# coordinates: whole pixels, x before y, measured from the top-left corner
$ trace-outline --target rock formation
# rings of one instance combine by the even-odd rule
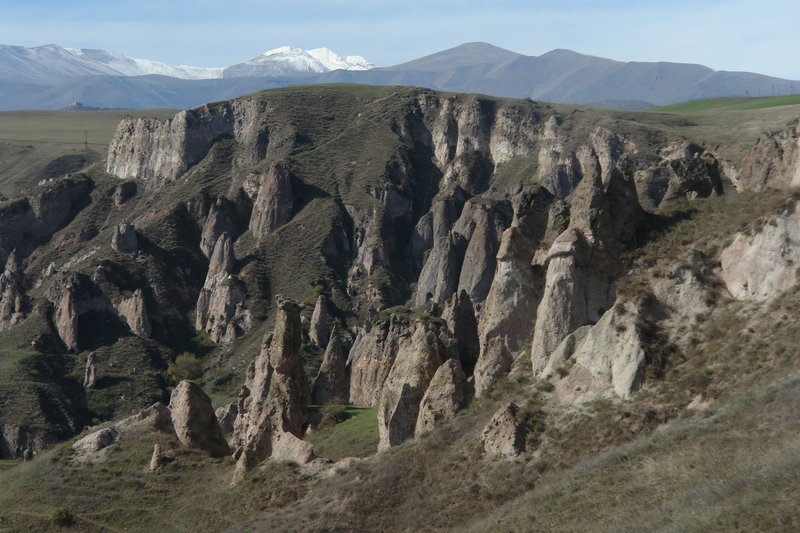
[[[83,385],[85,389],[89,389],[94,388],[97,378],[97,373],[95,360],[95,356],[94,352],[88,354],[85,368]]]
[[[116,226],[115,226],[111,244],[112,248],[116,251],[129,253],[138,250],[138,238],[136,230],[132,224],[122,223]]]
[[[294,199],[292,189],[290,172],[283,166],[274,166],[261,177],[260,184],[250,220],[249,229],[258,240],[271,233],[291,219]]]
[[[742,163],[740,175],[741,179],[737,185],[739,189],[762,190],[767,187],[786,188],[793,188],[800,185],[800,148],[797,143],[800,138],[800,120],[794,120],[780,130],[766,134],[759,138]]]
[[[160,467],[163,460],[161,446],[159,443],[154,443],[153,451],[149,465],[148,470],[151,472],[156,471]]]
[[[189,447],[204,450],[213,457],[222,457],[230,454],[230,450],[222,434],[210,399],[196,383],[185,379],[179,383],[173,391],[169,406],[174,429],[181,443]]]
[[[394,363],[384,385],[378,408],[379,440],[378,449],[385,450],[400,443],[413,436],[422,399],[437,370],[451,355],[452,339],[439,336],[446,334],[434,324],[417,321],[413,326],[411,336],[402,340]]]
[[[490,457],[515,457],[525,450],[525,432],[518,419],[519,407],[511,402],[506,402],[497,410],[483,431],[482,436],[486,455]]]
[[[314,344],[321,347],[325,347],[331,334],[329,326],[330,316],[328,312],[328,302],[326,296],[320,295],[317,299],[313,312],[309,326],[309,338]]]
[[[116,307],[117,311],[125,321],[133,333],[138,336],[145,339],[150,338],[152,332],[152,328],[147,309],[143,291],[137,288],[131,296],[122,300]]]
[[[629,398],[642,384],[644,373],[645,353],[643,340],[639,330],[639,311],[634,304],[618,303],[605,313],[599,322],[591,327],[585,326],[568,335],[561,344],[553,353],[547,366],[542,374],[543,378],[566,371],[566,376],[555,381],[556,387],[555,396],[562,401],[574,401],[581,397],[588,397],[610,389],[621,398]]]
[[[238,412],[231,441],[237,463],[236,481],[257,464],[270,457],[280,460],[306,464],[314,459],[312,444],[300,440],[306,419],[307,392],[300,348],[301,338],[300,316],[301,306],[293,301],[278,298],[278,313],[273,334],[266,338],[259,355],[249,369],[245,385],[239,395]]]
[[[415,437],[418,437],[426,432],[430,431],[437,425],[443,421],[452,419],[461,408],[466,400],[465,388],[466,384],[466,378],[459,362],[454,359],[449,359],[439,367],[434,375],[421,401],[418,415],[414,432]]]
[[[443,311],[441,318],[446,322],[449,329],[452,333],[456,343],[458,359],[469,375],[472,371],[478,358],[479,349],[478,326],[472,302],[466,290],[463,289],[453,295],[450,301]]]
[[[346,403],[349,395],[348,390],[349,386],[346,365],[346,357],[343,352],[338,325],[334,324],[321,365],[313,387],[311,400],[312,404],[321,405],[336,403]]]
[[[219,199],[211,204],[207,217],[202,229],[200,248],[204,255],[210,260],[217,242],[221,236],[225,233],[232,237],[236,235],[236,225],[230,213],[231,209],[226,201]]]
[[[738,299],[769,300],[797,283],[796,272],[800,257],[800,200],[794,200],[783,206],[778,214],[770,217],[752,232],[736,234],[733,241],[720,255],[720,275],[732,295]]]
[[[350,369],[350,385],[349,389],[350,401],[354,406],[365,407],[376,405],[380,400],[386,380],[395,362],[401,343],[407,334],[408,324],[400,317],[396,315],[390,315],[388,319],[372,324],[368,323],[357,335],[349,354],[347,365]]]
[[[24,288],[24,272],[20,261],[18,255],[14,249],[11,253],[8,258],[3,272],[0,276],[0,331],[14,326],[21,322],[25,319],[28,313],[28,302]]]
[[[195,327],[199,330],[208,331],[213,342],[229,342],[242,334],[251,327],[251,315],[245,307],[246,293],[240,282],[232,276],[235,264],[234,245],[227,233],[223,233],[218,239],[214,248],[205,282],[197,301]]]
[[[230,403],[216,409],[215,414],[218,424],[223,435],[228,435],[232,433],[234,428],[234,424],[238,414],[238,407],[237,403]]]

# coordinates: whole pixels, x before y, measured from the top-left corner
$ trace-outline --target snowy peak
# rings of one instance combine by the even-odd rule
[[[212,68],[188,66],[177,66],[162,62],[144,59],[132,58],[119,53],[95,49],[65,49],[70,53],[95,65],[102,65],[114,71],[119,75],[128,76],[136,76],[156,74],[184,79],[212,79],[221,78],[224,68]]]
[[[228,67],[224,73],[224,78],[279,76],[290,76],[295,74],[322,73],[340,69],[345,70],[368,70],[376,66],[360,56],[348,56],[344,58],[327,48],[320,48],[308,50],[287,46],[283,46],[266,52],[246,62]]]

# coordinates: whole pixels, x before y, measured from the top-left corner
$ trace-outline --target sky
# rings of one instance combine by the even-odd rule
[[[472,41],[484,41],[522,54],[537,55],[558,48],[625,61],[667,61],[703,64],[718,70],[741,70],[800,80],[800,62],[794,58],[800,47],[800,0],[626,0],[444,0],[440,1],[332,0],[259,1],[253,0],[71,0],[0,0],[0,44],[31,46],[54,44],[78,48],[98,48],[123,53],[129,56],[195,66],[226,66],[246,61],[267,50],[287,45],[305,48],[329,47],[340,55],[361,55],[381,66],[389,66]]]

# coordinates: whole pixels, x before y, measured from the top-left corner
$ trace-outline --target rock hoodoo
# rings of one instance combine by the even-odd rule
[[[322,347],[326,346],[331,333],[329,328],[330,316],[328,310],[328,301],[326,296],[321,295],[317,298],[309,326],[309,339],[316,345]]]
[[[421,401],[414,434],[416,438],[430,430],[443,421],[452,419],[461,408],[466,400],[465,388],[466,384],[466,378],[458,360],[454,359],[449,359],[441,365],[434,375]]]
[[[291,219],[294,199],[291,182],[291,176],[287,168],[283,166],[274,166],[261,177],[258,192],[255,201],[249,227],[256,239],[260,239],[271,233]]]
[[[334,403],[346,403],[349,395],[348,391],[349,385],[346,364],[346,357],[343,352],[338,325],[334,325],[318,374],[314,383],[312,394],[312,404],[323,405]]]
[[[214,457],[222,457],[230,454],[230,450],[220,430],[214,410],[210,399],[195,382],[184,380],[179,383],[173,391],[169,406],[173,426],[179,440],[188,447],[202,449]]]

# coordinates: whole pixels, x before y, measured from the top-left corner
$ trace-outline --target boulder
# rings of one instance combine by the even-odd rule
[[[222,457],[230,454],[230,450],[222,434],[210,399],[197,383],[187,380],[180,382],[172,392],[169,407],[175,432],[182,443],[189,447],[204,450],[213,457]]]
[[[112,248],[116,251],[130,253],[138,250],[138,236],[135,228],[132,224],[122,223],[115,226],[111,244]]]
[[[115,443],[119,437],[119,433],[113,427],[109,427],[93,432],[77,441],[71,447],[78,452],[88,454],[95,453]]]
[[[515,457],[525,450],[525,432],[518,419],[519,407],[512,402],[506,402],[497,410],[483,431],[482,436],[486,455],[490,457]]]
[[[443,421],[452,419],[464,404],[465,398],[466,377],[458,360],[449,359],[441,365],[434,375],[421,401],[414,433],[416,438],[427,432]]]

